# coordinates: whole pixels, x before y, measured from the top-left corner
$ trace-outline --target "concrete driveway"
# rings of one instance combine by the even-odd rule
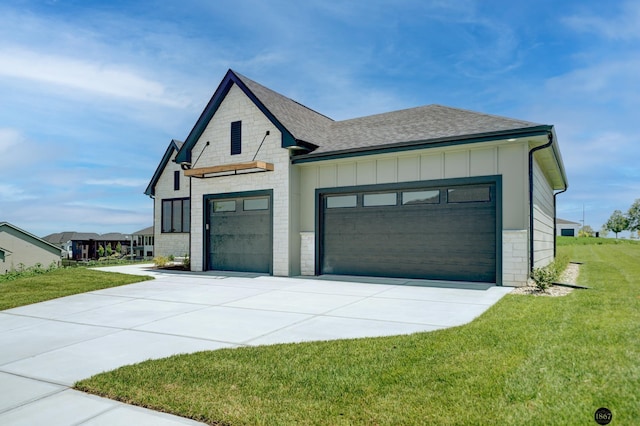
[[[358,279],[346,277],[324,277],[320,279],[304,279],[257,276],[248,274],[224,275],[158,272],[148,267],[127,266],[106,268],[113,271],[156,276],[155,280],[71,296],[0,312],[0,425],[182,425],[199,423],[85,394],[69,389],[75,381],[124,365],[175,354],[234,347],[293,342],[393,335],[435,330],[464,324],[474,319],[509,292],[511,288],[460,284],[455,287],[440,283],[401,279]]]

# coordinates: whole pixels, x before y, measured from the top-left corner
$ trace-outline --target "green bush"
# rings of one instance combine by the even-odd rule
[[[569,262],[568,256],[565,255],[556,257],[556,259],[545,267],[538,268],[534,268],[532,272],[532,278],[537,289],[541,291],[545,291],[552,286],[566,268]]]
[[[190,270],[190,259],[188,254],[185,254],[184,257],[183,262],[183,266],[188,270]]]
[[[158,256],[154,258],[153,261],[157,268],[158,267],[162,267],[166,266],[169,262],[171,260],[167,257],[163,256]]]

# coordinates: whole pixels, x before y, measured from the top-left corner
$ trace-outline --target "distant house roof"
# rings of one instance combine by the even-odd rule
[[[144,192],[145,195],[154,196],[155,194],[155,187],[164,169],[169,161],[170,161],[174,151],[179,152],[182,147],[184,142],[178,140],[172,139],[167,148],[160,163],[156,169],[152,178],[150,182]]]
[[[61,251],[60,247],[30,233],[18,227],[7,222],[0,222],[0,232],[6,232],[15,236],[25,241],[37,246],[54,254],[61,255]],[[4,250],[5,252],[9,252],[8,250]]]
[[[559,224],[576,225],[581,226],[581,223],[577,222],[569,221],[564,219],[558,218],[556,218],[556,223]]]
[[[46,236],[42,238],[50,243],[60,246],[70,241],[88,241],[92,240],[97,241],[123,241],[127,239],[127,235],[120,233],[107,233],[103,234],[67,231],[68,232],[55,233]]]
[[[154,229],[153,225],[138,231],[134,232],[133,235],[153,235],[154,233]]]

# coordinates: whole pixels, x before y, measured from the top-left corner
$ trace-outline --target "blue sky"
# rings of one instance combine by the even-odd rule
[[[569,179],[570,191],[558,196],[558,217],[580,222],[584,205],[586,223],[598,230],[615,209],[626,211],[640,193],[640,1],[524,1],[458,0],[332,1],[185,0],[177,1],[4,0],[0,8],[0,218],[39,236],[62,231],[133,232],[152,224],[152,200],[142,194],[171,139],[184,139],[229,67],[336,120],[435,103],[555,126]]]

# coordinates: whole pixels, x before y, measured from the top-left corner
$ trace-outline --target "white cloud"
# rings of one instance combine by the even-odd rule
[[[11,202],[37,199],[38,198],[34,195],[29,194],[22,189],[15,185],[8,183],[0,183],[0,201],[5,202]]]
[[[86,185],[111,186],[131,187],[135,187],[146,186],[149,181],[141,179],[125,178],[115,178],[113,179],[92,179],[85,181]]]
[[[19,143],[23,141],[23,137],[17,130],[8,128],[0,128],[0,158],[8,158],[9,153],[11,149],[16,147]],[[0,160],[0,166],[2,163]]]
[[[636,1],[628,1],[622,5],[619,15],[611,18],[592,14],[575,15],[564,19],[565,23],[576,31],[596,33],[606,38],[614,40],[634,40],[640,38],[640,4]]]
[[[175,107],[182,107],[186,105],[185,100],[178,99],[167,92],[164,86],[160,83],[144,77],[135,71],[123,66],[102,63],[65,56],[47,54],[19,47],[0,48],[0,76],[32,81],[79,90],[105,96],[152,103]]]

